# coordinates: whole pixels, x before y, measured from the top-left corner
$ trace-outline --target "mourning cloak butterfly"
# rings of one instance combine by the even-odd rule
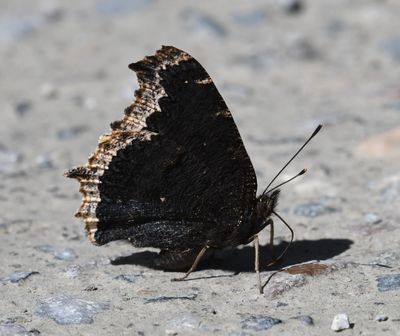
[[[246,244],[254,240],[258,251],[258,233],[268,225],[273,225],[271,217],[278,201],[279,190],[275,188],[256,198],[257,182],[253,167],[231,114],[208,74],[198,62],[188,54],[174,47],[164,46],[153,56],[147,56],[141,61],[129,65],[130,70],[136,71],[140,87],[135,93],[135,101],[125,111],[124,118],[111,124],[111,131],[101,136],[95,153],[90,156],[86,164],[67,171],[65,176],[79,180],[83,200],[75,216],[83,218],[89,238],[95,245],[102,245],[115,240],[128,239],[135,247],[152,247],[162,249],[155,265],[168,269],[179,269],[190,268],[185,277],[191,272],[208,249],[218,249]],[[261,289],[258,273],[258,284]]]

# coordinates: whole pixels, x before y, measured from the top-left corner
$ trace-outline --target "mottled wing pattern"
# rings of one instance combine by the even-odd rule
[[[65,174],[70,177],[80,180],[83,201],[76,215],[84,219],[90,240],[101,245],[112,240],[129,238],[136,246],[149,246],[171,249],[178,244],[189,249],[203,240],[213,240],[217,232],[222,240],[239,225],[242,217],[253,205],[257,188],[255,173],[231,114],[208,74],[196,60],[186,53],[173,47],[164,46],[156,54],[128,66],[137,73],[140,86],[135,93],[135,101],[126,109],[123,119],[111,124],[111,132],[100,137],[96,152],[90,157],[86,165],[72,169]]]

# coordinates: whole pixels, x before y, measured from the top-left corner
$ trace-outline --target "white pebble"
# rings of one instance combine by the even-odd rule
[[[350,325],[349,320],[347,314],[343,313],[339,314],[337,314],[333,319],[331,327],[332,330],[337,331],[345,330],[350,328]]]
[[[57,97],[59,93],[57,89],[53,84],[49,83],[43,83],[40,88],[40,92],[43,97],[47,99],[53,99]]]

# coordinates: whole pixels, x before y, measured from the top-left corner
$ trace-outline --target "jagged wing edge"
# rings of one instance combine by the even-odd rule
[[[192,58],[190,55],[172,46],[163,46],[152,56],[146,56],[143,60],[129,65],[130,69],[136,72],[139,84],[139,89],[135,91],[135,99],[133,103],[125,109],[123,119],[111,123],[111,132],[101,135],[95,152],[89,156],[88,161],[85,165],[72,168],[63,174],[67,177],[77,179],[80,183],[80,191],[83,195],[82,202],[75,215],[77,217],[83,218],[87,234],[91,242],[97,245],[95,237],[99,220],[96,215],[96,208],[101,199],[99,188],[100,178],[108,168],[111,161],[118,153],[118,151],[129,145],[134,139],[149,140],[154,133],[145,129],[146,125],[146,118],[154,112],[162,112],[158,103],[160,98],[167,96],[164,89],[160,83],[159,70],[165,69],[167,65],[176,65],[180,62]]]

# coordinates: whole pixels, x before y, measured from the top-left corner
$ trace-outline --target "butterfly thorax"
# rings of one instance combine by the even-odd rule
[[[225,239],[217,245],[220,245],[220,248],[229,246],[233,247],[234,246],[249,244],[259,232],[272,223],[272,219],[270,217],[277,205],[280,190],[276,190],[270,193],[260,196],[255,199],[252,208],[243,217],[243,219],[238,227]]]
[[[279,196],[280,190],[276,190],[271,193],[269,193],[262,195],[257,198],[254,210],[251,219],[251,228],[248,234],[248,241],[252,241],[253,237],[267,226],[272,223],[272,219],[270,217],[277,205]]]

